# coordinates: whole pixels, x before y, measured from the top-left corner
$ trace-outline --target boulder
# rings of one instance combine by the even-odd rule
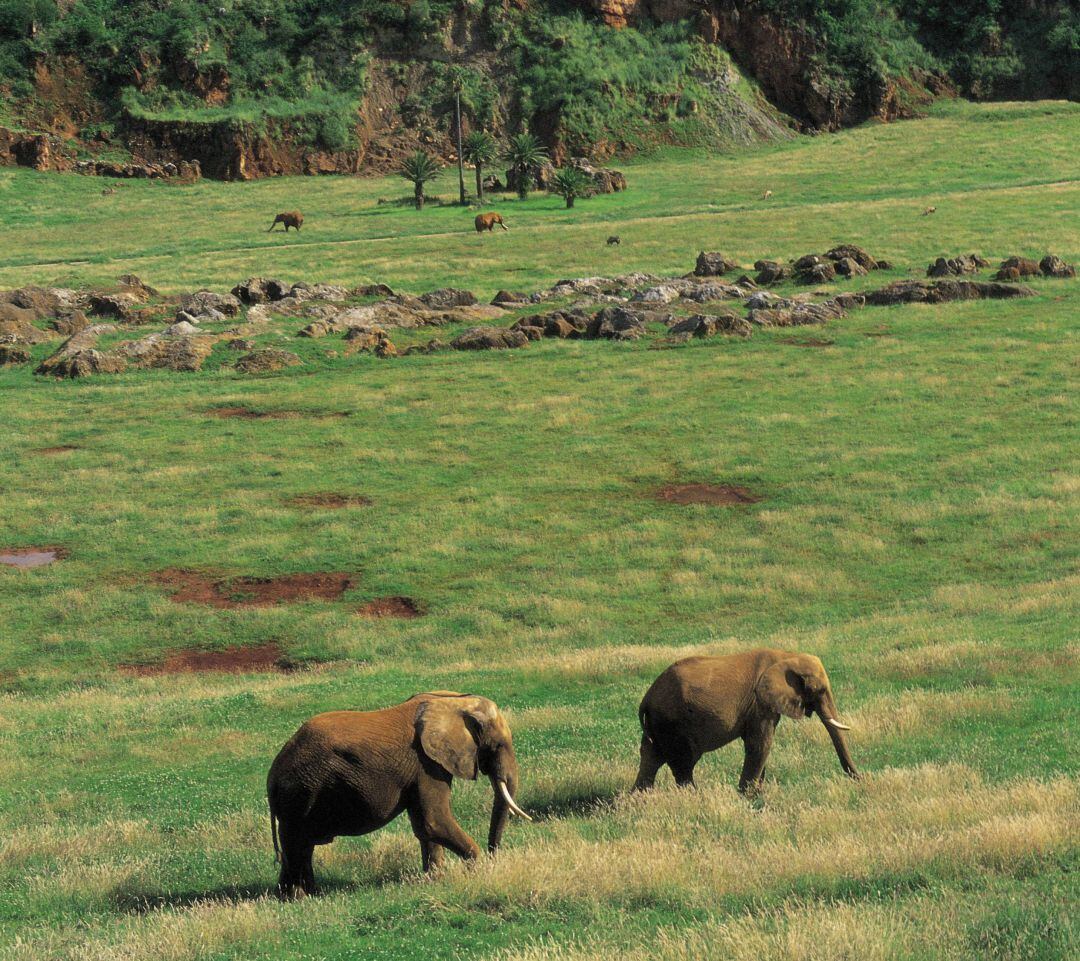
[[[371,324],[352,326],[347,331],[344,338],[348,345],[350,352],[374,352],[382,346],[389,343],[386,331],[377,325]]]
[[[0,340],[10,343],[33,344],[44,342],[50,339],[50,335],[37,327],[30,321],[30,313],[21,308],[10,308],[17,316],[7,316],[4,310],[0,310]]]
[[[203,315],[214,315],[228,317],[235,317],[241,312],[241,301],[235,294],[220,294],[205,290],[200,290],[193,293],[181,295],[179,309],[195,317]]]
[[[241,303],[247,305],[262,304],[283,299],[291,290],[291,286],[277,279],[250,278],[234,287],[231,292]]]
[[[530,341],[537,341],[542,339],[545,335],[544,328],[536,326],[520,325],[515,324],[512,329],[518,330],[526,336]]]
[[[174,325],[169,330],[119,345],[110,354],[125,361],[128,365],[142,369],[165,369],[189,372],[198,371],[213,349],[213,338],[204,335],[191,337],[190,332],[199,333],[194,327],[191,332],[183,331],[173,334],[173,329],[182,325]]]
[[[318,300],[336,303],[344,302],[350,295],[347,289],[340,286],[328,284],[317,284],[313,285],[302,282],[293,285],[287,296],[299,301]]]
[[[677,319],[668,326],[669,333],[674,336],[707,337],[722,333],[746,337],[750,336],[752,332],[751,324],[744,318],[735,314],[711,315],[697,314]]]
[[[1064,279],[1068,278],[1077,277],[1077,272],[1075,266],[1068,264],[1060,258],[1051,254],[1047,254],[1040,262],[1039,267],[1044,276]]]
[[[976,273],[981,269],[989,267],[990,263],[979,255],[973,254],[959,255],[951,258],[939,257],[927,268],[927,276],[937,278],[952,276],[962,276]]]
[[[382,298],[386,298],[394,296],[394,292],[389,286],[379,283],[374,284],[367,284],[358,286],[351,291],[351,296],[358,297],[369,297],[376,296]]]
[[[76,378],[98,373],[115,373],[123,371],[127,365],[124,358],[96,350],[96,343],[101,335],[115,331],[116,327],[111,324],[94,324],[71,336],[51,355],[43,360],[35,370],[36,375]]]
[[[659,285],[636,291],[630,299],[635,302],[667,304],[679,298],[681,292],[679,288],[673,285]]]
[[[250,339],[234,338],[226,341],[226,347],[231,350],[244,351],[250,351],[254,349],[255,345],[255,341]]]
[[[740,299],[748,294],[750,288],[745,288],[735,285],[719,283],[704,283],[691,285],[684,289],[681,298],[698,303],[709,303],[723,300]]]
[[[863,276],[867,275],[868,271],[861,263],[853,258],[845,257],[835,261],[835,273],[847,277]]]
[[[478,326],[466,330],[449,343],[452,348],[458,350],[484,350],[521,348],[527,345],[528,337],[519,330],[493,326]]]
[[[663,315],[647,311],[637,311],[621,306],[610,306],[601,309],[590,321],[584,335],[591,339],[607,339],[625,341],[636,340],[647,334],[647,323],[659,321],[666,322],[670,315]]]
[[[75,291],[62,288],[47,288],[31,285],[0,293],[0,304],[8,304],[33,313],[36,320],[44,319],[73,311],[78,306],[79,296]]]
[[[491,304],[497,306],[505,305],[522,304],[529,302],[529,295],[521,292],[503,290],[499,290],[492,299]]]
[[[753,324],[764,327],[784,327],[821,324],[841,318],[845,315],[845,306],[838,298],[818,303],[804,303],[796,301],[783,301],[769,307],[751,310],[748,316],[749,321]]]
[[[835,279],[837,273],[834,266],[831,262],[825,261],[813,265],[804,271],[800,272],[796,276],[797,281],[804,284],[813,284],[826,283]]]
[[[426,307],[434,309],[442,309],[454,307],[471,306],[478,303],[476,296],[472,292],[453,288],[442,288],[422,295],[419,299]]]
[[[272,372],[303,364],[301,359],[293,353],[275,348],[262,348],[245,355],[237,360],[234,365],[235,369],[248,374]]]
[[[865,304],[876,306],[915,303],[934,304],[955,301],[986,299],[1001,299],[1031,296],[1036,294],[1032,287],[964,280],[938,280],[933,282],[906,280],[895,282],[877,290],[865,293]]]
[[[758,272],[755,278],[756,283],[760,285],[772,284],[789,279],[793,275],[790,268],[775,261],[759,260],[753,265]]]
[[[0,343],[0,366],[6,366],[27,363],[32,359],[31,351],[26,347],[20,344],[12,343]]]
[[[1029,277],[1039,276],[1042,272],[1039,263],[1030,259],[1017,256],[1012,256],[1003,261],[1000,265],[994,280],[1014,280]]]
[[[707,252],[700,252],[695,265],[694,274],[698,276],[719,276],[737,268],[738,264],[719,252]]]
[[[89,312],[96,316],[113,318],[123,322],[128,322],[134,315],[137,307],[145,301],[146,297],[134,290],[123,290],[115,292],[94,292],[89,295]]]
[[[878,269],[878,262],[864,249],[854,244],[839,244],[825,253],[825,258],[836,262],[849,259],[854,261],[865,271]]]

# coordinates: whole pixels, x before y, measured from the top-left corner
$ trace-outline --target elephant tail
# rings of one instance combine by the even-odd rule
[[[281,862],[281,856],[277,823],[277,818],[272,808],[270,811],[270,821],[275,857],[275,862]]]
[[[643,701],[639,708],[639,720],[643,734],[650,742],[654,741],[652,733],[650,729],[649,719],[645,702]]]

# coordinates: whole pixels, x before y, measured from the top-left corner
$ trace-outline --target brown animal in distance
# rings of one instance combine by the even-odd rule
[[[923,216],[927,216],[936,213],[936,206],[931,206],[926,208],[923,212]]]
[[[762,196],[762,200],[766,200],[772,197],[773,193],[771,190],[768,189],[764,191]]]
[[[475,228],[477,233],[481,233],[485,230],[492,232],[496,224],[500,226],[504,230],[508,230],[500,214],[494,212],[478,214],[474,221]]]
[[[297,211],[278,213],[268,231],[273,231],[274,227],[279,223],[283,223],[285,227],[286,234],[291,226],[299,231],[304,221],[303,213]]]

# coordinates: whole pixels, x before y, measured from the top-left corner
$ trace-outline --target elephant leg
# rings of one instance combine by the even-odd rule
[[[419,810],[409,808],[408,813],[414,834],[421,845],[422,869],[427,873],[435,874],[442,868],[444,860],[444,848],[439,844],[429,839],[425,833],[423,817]]]
[[[423,833],[427,841],[447,848],[464,860],[476,860],[480,854],[480,849],[474,840],[463,830],[454,817],[450,805],[450,784],[442,781],[429,780],[427,784],[422,785],[419,792],[419,815],[421,819]]]
[[[739,791],[744,794],[749,790],[758,788],[763,781],[766,763],[772,746],[774,732],[777,720],[767,719],[744,736],[744,763],[739,782]]]
[[[668,747],[668,764],[674,776],[677,785],[681,787],[696,787],[693,776],[695,766],[700,756],[690,743],[680,740]]]
[[[636,781],[633,788],[634,791],[642,791],[651,789],[654,785],[656,775],[660,768],[665,762],[659,753],[655,744],[651,738],[643,733],[640,748],[640,766]]]
[[[314,843],[305,837],[298,837],[286,830],[281,831],[281,871],[279,876],[278,889],[279,896],[285,899],[296,899],[315,892],[315,886],[312,861],[314,848]]]

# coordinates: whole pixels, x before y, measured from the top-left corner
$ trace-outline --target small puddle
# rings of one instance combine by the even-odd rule
[[[66,551],[61,548],[35,548],[5,549],[0,549],[0,565],[23,569],[29,569],[46,566],[66,556]]]

